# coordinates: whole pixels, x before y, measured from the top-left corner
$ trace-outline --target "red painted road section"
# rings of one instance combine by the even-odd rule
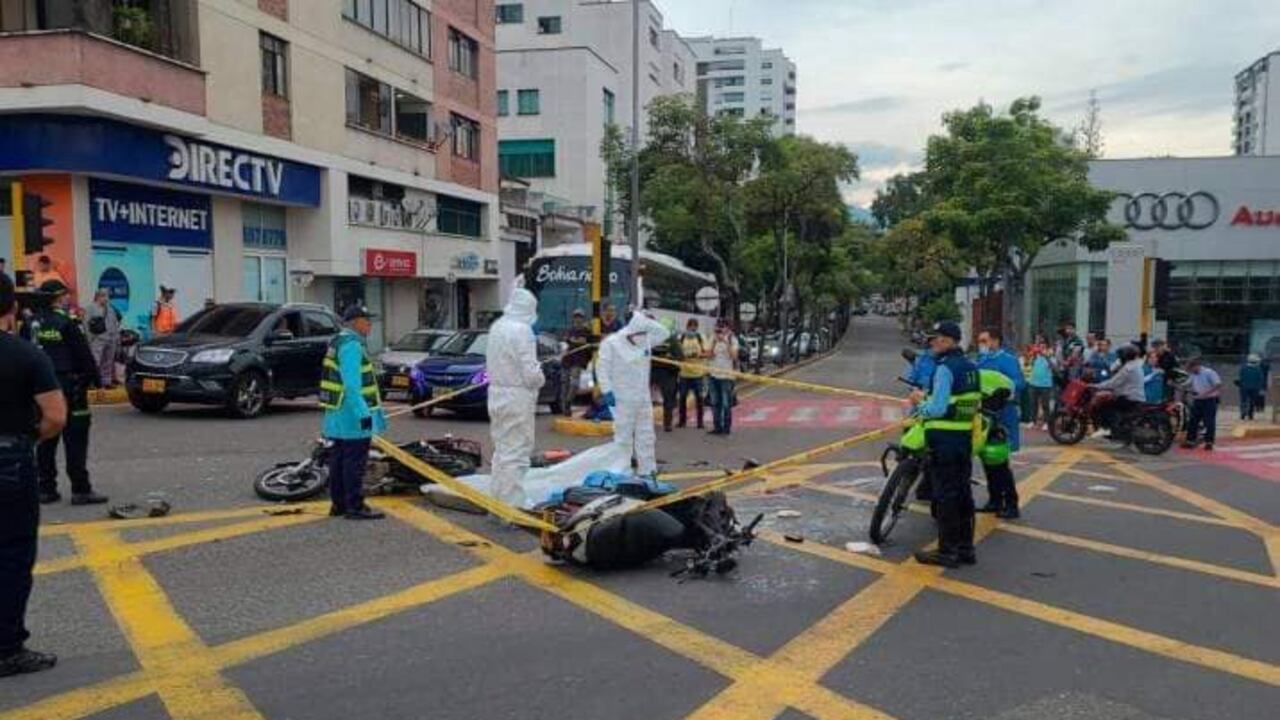
[[[1175,452],[1188,459],[1226,467],[1256,477],[1280,483],[1280,442],[1264,441],[1262,442],[1235,442],[1215,445],[1215,451],[1209,452],[1200,449],[1192,450],[1177,449]]]
[[[901,420],[903,416],[902,405],[883,401],[835,399],[831,400],[782,400],[753,399],[744,401],[734,409],[733,424],[735,428],[777,428],[800,429],[873,428]]]

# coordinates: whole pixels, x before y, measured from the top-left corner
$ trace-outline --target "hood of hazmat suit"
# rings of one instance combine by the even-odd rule
[[[650,366],[652,349],[666,341],[671,332],[661,324],[638,311],[626,326],[606,338],[601,345],[597,362],[597,374],[601,393],[613,393],[617,404],[614,413],[614,442],[633,452],[636,459],[638,475],[647,476],[656,473],[656,441],[650,392]]]
[[[490,328],[486,354],[486,370],[489,377],[488,400],[491,434],[494,450],[492,461],[492,494],[499,500],[515,507],[522,507],[526,500],[522,484],[534,448],[537,395],[545,380],[537,355],[537,347],[531,324],[536,320],[537,299],[530,291],[517,287],[512,293],[503,315]]]

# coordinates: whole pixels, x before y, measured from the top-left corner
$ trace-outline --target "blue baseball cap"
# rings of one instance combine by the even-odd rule
[[[935,324],[931,330],[926,334],[930,337],[943,336],[948,337],[958,342],[962,341],[962,331],[957,323],[949,321],[943,321]]]
[[[376,314],[370,312],[366,306],[362,305],[354,305],[345,309],[342,315],[343,322],[351,322],[360,318],[366,318],[372,320],[378,317]]]

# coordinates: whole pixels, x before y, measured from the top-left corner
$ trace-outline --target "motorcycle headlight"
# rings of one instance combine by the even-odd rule
[[[192,362],[196,363],[213,364],[220,364],[228,362],[235,353],[235,349],[225,348],[200,351],[192,357]]]

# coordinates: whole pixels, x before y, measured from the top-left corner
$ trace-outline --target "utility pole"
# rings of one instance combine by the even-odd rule
[[[631,306],[639,311],[642,301],[640,294],[640,262],[638,220],[638,213],[640,189],[638,156],[640,145],[639,123],[640,119],[639,95],[640,75],[640,0],[632,0],[632,73],[631,96],[632,113],[630,141],[631,145],[630,190],[631,201],[628,208],[628,225],[629,243],[631,250],[631,267],[632,275],[628,290]]]

